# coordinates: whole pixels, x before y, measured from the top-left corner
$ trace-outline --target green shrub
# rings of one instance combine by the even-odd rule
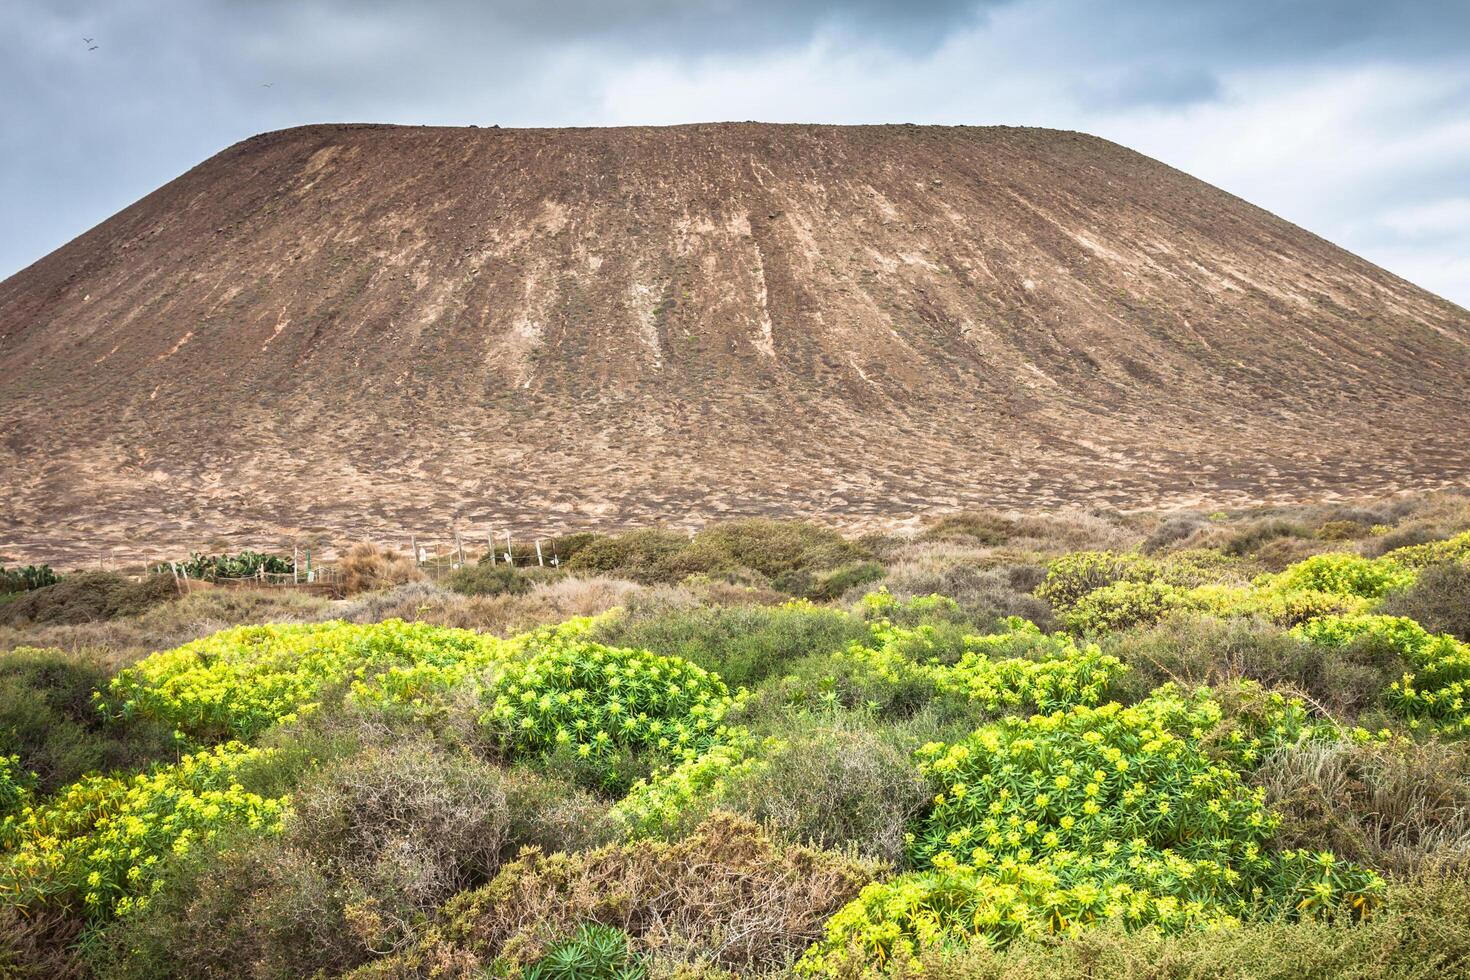
[[[804,522],[751,519],[712,525],[690,537],[668,530],[644,529],[593,541],[578,551],[566,566],[572,570],[615,574],[645,583],[676,583],[692,575],[750,576],[767,583],[781,583],[790,591],[833,594],[872,578],[880,569],[868,564],[871,553],[835,532]]]
[[[829,571],[814,571],[799,569],[778,575],[772,581],[772,587],[782,592],[813,601],[823,602],[838,600],[853,590],[880,580],[886,575],[883,565],[870,561],[860,561],[842,565]]]
[[[972,628],[990,628],[1012,616],[1030,620],[1046,628],[1050,628],[1053,611],[1050,604],[1030,593],[1045,579],[1045,567],[1029,564],[1015,564],[981,569],[970,563],[927,564],[917,562],[891,570],[884,586],[895,594],[907,596],[943,595],[955,601],[955,622],[962,622]],[[897,620],[913,626],[900,616]]]
[[[851,725],[835,725],[814,719],[797,724],[795,733],[765,753],[763,764],[733,775],[718,799],[721,807],[749,816],[787,841],[849,852],[894,865],[903,861],[907,823],[920,813],[931,797],[926,782],[913,765],[908,753],[877,733]]]
[[[1004,544],[1017,533],[1017,524],[1014,520],[992,512],[980,511],[967,511],[942,516],[926,526],[919,536],[922,541],[952,541],[981,546],[992,546]]]
[[[847,978],[893,977],[908,980],[1043,980],[1078,977],[1142,980],[1349,980],[1434,980],[1465,975],[1470,955],[1470,879],[1455,875],[1430,875],[1390,885],[1384,907],[1365,922],[1315,919],[1249,922],[1233,928],[1166,933],[1156,929],[1128,930],[1119,925],[1106,925],[1039,942],[1021,940],[999,950],[974,942],[959,947],[927,949],[914,965],[899,963],[883,970],[858,948],[834,962],[834,971]]]
[[[1253,522],[1235,532],[1221,544],[1220,549],[1226,555],[1240,557],[1251,555],[1260,550],[1263,545],[1281,538],[1307,538],[1312,536],[1311,529],[1297,522],[1279,518],[1272,518]]]
[[[1055,559],[1048,564],[1046,578],[1036,590],[1036,595],[1048,602],[1059,611],[1069,610],[1085,596],[1094,591],[1117,582],[1147,582],[1157,577],[1160,568],[1154,562],[1135,553],[1097,552],[1075,552]]]
[[[1156,581],[1131,581],[1123,580],[1093,590],[1080,599],[1061,617],[1063,625],[1069,630],[1080,635],[1096,635],[1143,626],[1153,625],[1173,612],[1189,608],[1190,602],[1186,592],[1174,586]]]
[[[1115,634],[1102,640],[1103,650],[1132,669],[1111,691],[1113,697],[1126,701],[1136,700],[1159,685],[1172,681],[1185,689],[1225,685],[1245,678],[1271,688],[1286,688],[1300,692],[1341,720],[1350,721],[1380,705],[1388,685],[1401,674],[1402,666],[1398,654],[1363,645],[1327,648],[1252,618],[1236,617],[1222,618],[1201,613],[1173,614],[1152,628]]]
[[[0,595],[14,594],[42,588],[56,583],[60,579],[49,565],[29,565],[7,569],[0,563]]]
[[[1152,924],[1169,931],[1266,914],[1367,914],[1378,902],[1383,883],[1371,872],[1338,861],[1331,855],[1288,851],[1273,857],[1266,847],[1276,819],[1230,765],[1214,761],[1198,741],[1222,721],[1221,707],[1208,697],[1181,698],[1166,688],[1137,707],[1083,707],[1025,720],[1005,719],[957,745],[930,745],[921,750],[922,768],[939,794],[913,836],[913,859],[927,870],[870,886],[827,924],[826,938],[802,959],[801,973],[832,974],[854,945],[873,963],[911,963],[928,948],[960,945],[978,938],[1000,946],[1020,938],[1038,939],[1109,921],[1135,928]]]
[[[621,930],[593,924],[583,924],[567,939],[553,947],[540,959],[521,970],[522,980],[599,980],[641,980],[649,974],[641,958],[630,949],[628,935]]]
[[[717,673],[731,685],[752,685],[803,656],[839,650],[868,632],[861,621],[841,611],[795,601],[781,606],[740,606],[673,610],[650,616],[629,616],[611,620],[599,629],[599,637],[610,644],[647,649],[662,655],[678,656]]]
[[[268,833],[278,828],[286,802],[262,797],[242,789],[237,777],[240,769],[261,752],[232,742],[135,776],[90,776],[70,786],[55,797],[24,808],[11,829],[12,848],[0,857],[0,895],[23,907],[40,904],[63,908],[100,921],[145,905],[158,862],[170,853],[183,854],[198,840],[206,840],[220,831],[243,827]]]
[[[1470,561],[1424,566],[1413,586],[1387,598],[1381,610],[1385,614],[1412,618],[1433,633],[1447,633],[1470,643]]]
[[[53,584],[30,591],[0,606],[0,624],[73,625],[139,615],[154,607],[178,599],[178,590],[171,577],[153,576],[136,582],[118,574],[107,572],[85,572],[67,576]]]
[[[452,573],[444,582],[446,587],[463,595],[479,596],[518,595],[531,591],[531,581],[526,575],[507,565],[477,564],[464,566]]]
[[[773,738],[758,746],[752,739],[744,738],[719,745],[671,767],[664,768],[634,783],[627,794],[610,810],[617,823],[633,837],[659,836],[672,839],[684,835],[721,803],[731,783],[767,765],[764,754],[777,750],[783,743]]]
[[[1369,599],[1378,599],[1390,592],[1405,589],[1414,583],[1414,572],[1388,559],[1369,559],[1346,553],[1328,553],[1309,557],[1268,581],[1272,588],[1282,592],[1298,592],[1311,591]]]
[[[784,575],[802,571],[834,569],[870,559],[869,554],[856,543],[850,542],[837,532],[805,522],[749,519],[711,525],[696,534],[692,544],[695,550],[717,556],[728,567],[750,569],[774,582]]]
[[[783,715],[791,708],[828,712],[840,710],[862,710],[882,719],[908,717],[937,696],[938,688],[931,669],[900,654],[878,655],[860,642],[839,653],[815,655],[790,663],[784,674],[768,677],[752,694],[745,708],[744,716],[758,718],[773,715]]]
[[[143,720],[109,725],[93,705],[93,693],[106,684],[109,674],[93,655],[84,652],[70,653],[61,650],[18,647],[0,656],[0,756],[17,755],[22,766],[38,775],[41,792],[51,793],[89,773],[122,768],[140,768],[150,762],[174,756],[174,746],[170,727]]]
[[[481,721],[512,758],[563,750],[573,759],[586,760],[601,786],[611,789],[626,788],[632,777],[621,763],[621,750],[642,750],[675,762],[688,760],[731,736],[722,719],[735,701],[719,676],[677,657],[661,657],[648,651],[608,647],[578,639],[541,646],[527,660],[507,662],[486,692],[487,707]]]
[[[1347,520],[1340,519],[1327,521],[1318,526],[1315,533],[1318,538],[1327,541],[1342,541],[1353,540],[1365,536],[1369,533],[1370,527],[1355,520]]]
[[[1267,790],[1267,801],[1282,819],[1274,841],[1287,848],[1327,849],[1343,858],[1397,875],[1411,875],[1438,868],[1470,865],[1470,745],[1433,740],[1417,743],[1404,739],[1390,740],[1335,739],[1307,741],[1269,755],[1253,779]]]
[[[644,529],[598,539],[587,544],[565,564],[571,571],[616,574],[644,583],[676,581],[696,571],[708,571],[708,568],[694,568],[678,560],[689,547],[690,537],[677,532],[659,529]]]

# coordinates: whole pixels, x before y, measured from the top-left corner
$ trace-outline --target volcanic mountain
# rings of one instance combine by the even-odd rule
[[[494,526],[523,534],[760,514],[807,516],[858,527],[958,507],[1132,506],[1328,497],[1444,485],[1470,476],[1470,314],[1240,199],[1118,145],[1077,133],[1034,129],[717,124],[656,128],[540,130],[323,125],[258,135],[222,152],[0,285],[0,553],[63,561],[105,552],[154,557],[220,539],[259,546],[311,527],[396,542]]]

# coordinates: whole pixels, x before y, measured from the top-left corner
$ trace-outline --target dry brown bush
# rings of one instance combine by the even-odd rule
[[[371,747],[358,756],[343,760],[308,778],[293,796],[293,812],[285,834],[286,840],[335,878],[352,883],[352,890],[362,892],[362,916],[373,919],[374,946],[413,936],[414,919],[497,867],[507,836],[506,800],[498,770],[470,757],[456,758],[437,751],[433,743],[409,740],[390,747]]]
[[[820,935],[824,921],[877,875],[878,865],[804,847],[777,847],[754,822],[725,813],[714,813],[687,839],[673,844],[651,841],[608,847],[578,855],[547,855],[530,848],[485,887],[457,897],[444,908],[440,922],[415,951],[361,971],[371,977],[479,976],[499,954],[524,963],[533,960],[582,922],[595,922],[625,930],[638,950],[687,962],[719,965],[740,973],[776,969],[789,963]]]
[[[0,906],[0,977],[9,980],[76,980],[88,976],[84,963],[74,955],[73,945],[85,928],[85,922],[80,918],[52,910],[40,909],[26,915],[14,906]]]
[[[390,549],[381,549],[373,543],[364,541],[352,545],[337,563],[344,594],[348,595],[388,588],[423,579],[423,575],[411,557],[401,555]]]
[[[560,622],[572,617],[597,615],[621,604],[641,588],[633,583],[604,577],[577,578],[568,577],[537,585],[524,595],[464,596],[425,582],[410,583],[376,595],[365,595],[340,610],[339,615],[348,621],[362,623],[378,622],[388,618],[416,620],[444,626],[474,629],[505,635]]]

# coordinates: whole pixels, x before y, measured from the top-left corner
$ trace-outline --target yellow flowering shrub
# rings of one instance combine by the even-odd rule
[[[1456,561],[1470,562],[1470,530],[1448,539],[1394,549],[1382,557],[1409,569],[1421,569],[1433,564]]]
[[[182,758],[178,763],[158,766],[146,773],[129,776],[95,775],[79,780],[50,799],[25,806],[14,823],[8,847],[0,857],[0,898],[23,909],[42,903],[76,910],[97,921],[123,914],[147,902],[159,861],[170,853],[185,853],[195,841],[211,839],[226,828],[245,828],[266,833],[278,831],[288,800],[264,798],[244,790],[237,779],[242,768],[268,752],[232,742]]]
[[[1159,564],[1136,553],[1097,552],[1087,551],[1064,555],[1048,563],[1046,577],[1034,593],[1062,612],[1070,609],[1085,596],[1101,588],[1119,582],[1146,582],[1158,579],[1162,571]]]
[[[881,616],[869,623],[869,638],[833,654],[834,665],[858,674],[866,683],[923,692],[956,694],[979,702],[992,711],[1022,707],[1050,710],[1075,704],[1098,704],[1112,681],[1129,669],[1115,657],[1104,654],[1096,644],[1080,644],[1064,634],[1046,635],[1030,621],[1009,616],[1001,633],[964,637],[958,661],[946,665],[934,655],[940,651],[935,632],[931,626],[902,627]],[[809,702],[831,705],[853,701],[836,689],[838,677],[834,674],[826,690],[802,693]]]
[[[931,810],[911,834],[911,855],[922,871],[870,886],[829,922],[825,939],[806,954],[798,969],[809,975],[825,974],[854,946],[878,964],[912,959],[924,948],[981,941],[999,945],[1019,937],[1041,938],[1111,919],[1130,927],[1152,924],[1166,929],[1227,924],[1249,916],[1349,909],[1360,915],[1371,911],[1384,887],[1377,875],[1329,856],[1271,855],[1267,845],[1277,822],[1260,791],[1247,788],[1234,766],[1206,752],[1203,743],[1222,722],[1221,706],[1205,691],[1186,697],[1166,687],[1136,706],[1083,706],[1027,719],[1004,718],[954,745],[931,744],[920,750],[921,767],[938,791]],[[1293,737],[1289,719],[1276,737]]]
[[[1075,634],[1101,634],[1155,623],[1176,610],[1196,610],[1219,616],[1255,616],[1289,627],[1325,616],[1370,613],[1384,596],[1413,585],[1417,572],[1391,556],[1372,560],[1352,553],[1329,553],[1312,556],[1275,575],[1261,575],[1246,585],[1232,580],[1235,571],[1227,564],[1191,560],[1186,564],[1104,552],[1081,552],[1054,560],[1038,594],[1057,605],[1063,625]]]
[[[318,624],[283,624],[237,627],[146,658],[114,678],[99,707],[118,717],[140,715],[163,720],[194,741],[209,743],[233,738],[247,740],[280,721],[312,707],[327,689],[354,681],[372,681],[378,689],[411,698],[420,690],[453,682],[505,655],[505,641],[475,632],[392,620],[373,625],[356,625],[336,621]]]
[[[1315,644],[1338,647],[1364,639],[1383,643],[1403,659],[1407,668],[1399,680],[1392,683],[1387,694],[1389,704],[1408,720],[1411,728],[1427,727],[1442,734],[1453,736],[1470,733],[1470,645],[1445,634],[1431,634],[1411,618],[1376,615],[1323,617],[1297,627],[1294,634]]]
[[[781,742],[773,737],[758,746],[749,738],[738,738],[729,744],[715,745],[706,752],[636,782],[627,795],[611,809],[612,816],[636,836],[655,835],[678,826],[686,809],[699,800],[718,800],[729,783],[757,771],[766,765],[765,755],[780,748]]]
[[[1194,607],[1187,591],[1162,581],[1142,581],[1122,580],[1096,589],[1077,600],[1060,618],[1068,630],[1078,634],[1099,634],[1156,623],[1173,611]]]
[[[577,638],[550,635],[523,660],[510,660],[483,693],[488,705],[480,720],[511,756],[567,749],[599,770],[608,786],[622,778],[613,761],[621,749],[645,749],[679,763],[692,760],[713,746],[727,743],[744,733],[725,726],[722,719],[745,693],[732,696],[720,677],[678,657],[659,656],[650,651],[606,646]]]
[[[29,802],[35,781],[34,777],[22,767],[18,755],[0,756],[0,847],[4,847],[12,834],[17,813]]]
[[[1311,556],[1293,565],[1278,575],[1261,577],[1256,583],[1283,593],[1310,591],[1377,600],[1390,592],[1410,587],[1416,578],[1415,572],[1388,558],[1371,559],[1355,554],[1334,552]]]

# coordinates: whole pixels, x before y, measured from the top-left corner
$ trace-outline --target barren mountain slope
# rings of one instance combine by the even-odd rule
[[[305,526],[383,538],[507,526],[525,532],[778,512],[855,525],[969,504],[1042,506],[1300,498],[1438,485],[1470,476],[1470,314],[1228,194],[1114,144],[1075,133],[1013,128],[847,127],[730,124],[662,128],[530,130],[317,126],[257,136],[225,151],[0,285],[0,554],[67,560],[107,550],[150,556],[227,536],[258,545]]]

